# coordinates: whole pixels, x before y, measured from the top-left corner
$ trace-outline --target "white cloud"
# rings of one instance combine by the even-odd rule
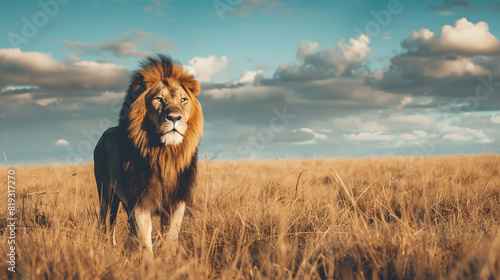
[[[377,123],[377,121],[371,120],[363,120],[360,116],[349,115],[344,117],[334,118],[333,121],[334,127],[337,128],[349,131],[365,131],[369,132],[380,131],[384,131],[388,129],[388,128]]]
[[[346,44],[344,39],[336,43],[335,47],[331,48],[328,48],[323,51],[321,56],[316,56],[315,59],[322,59],[326,65],[336,70],[336,72],[342,75],[351,75],[354,67],[365,61],[368,53],[372,51],[368,45],[370,42],[370,38],[365,35],[361,35],[357,38],[350,38],[349,41],[350,44]]]
[[[296,58],[298,60],[303,60],[305,56],[309,55],[313,55],[317,49],[319,45],[319,43],[318,42],[314,42],[307,40],[302,40],[299,44],[298,53],[297,51]]]
[[[413,130],[413,134],[418,137],[421,138],[426,138],[430,135],[425,131],[419,130]]]
[[[183,66],[183,70],[189,74],[196,76],[197,75],[196,71],[192,66],[186,65],[181,65]]]
[[[336,47],[342,54],[338,59],[343,60],[347,63],[358,62],[364,61],[368,53],[372,51],[368,45],[370,42],[370,38],[365,35],[361,35],[356,39],[351,37],[349,40],[350,45],[348,44],[344,44],[344,39],[336,43]],[[341,73],[341,71],[338,72]]]
[[[2,103],[7,103],[9,102],[18,103],[33,102],[34,98],[32,93],[22,93],[18,94],[15,94],[3,96],[0,96],[1,98]]]
[[[430,137],[436,137],[436,135],[427,132],[423,130],[412,130],[414,131],[401,133],[396,132],[391,134],[383,131],[364,131],[357,133],[345,134],[342,136],[346,139],[359,142],[392,142],[393,146],[398,147],[404,145],[408,145],[420,143]],[[442,128],[443,135],[442,138],[446,140],[461,142],[482,143],[491,143],[495,140],[486,135],[483,130],[460,127],[445,124]],[[396,118],[396,114],[390,117]],[[405,116],[398,116],[404,119]],[[411,118],[415,116],[407,116]]]
[[[24,85],[19,86],[17,85],[11,85],[1,88],[0,93],[15,91],[25,91],[38,90],[39,88],[38,86]]]
[[[412,103],[413,102],[414,102],[412,97],[411,96],[408,96],[404,97],[401,101],[401,103],[399,107],[401,109],[405,107],[407,105]]]
[[[23,52],[18,48],[16,49],[0,49],[0,60],[2,64],[13,65],[17,68],[25,68],[29,67],[33,71],[38,71],[42,72],[55,71],[59,68],[61,63],[55,59],[51,57],[51,53],[31,52]]]
[[[66,140],[64,139],[61,139],[57,140],[54,144],[54,145],[59,146],[68,146],[69,144],[70,143]]]
[[[316,132],[313,130],[309,128],[301,128],[297,130],[293,130],[293,132],[300,131],[308,133],[313,135],[315,139],[325,140],[327,139],[327,135]]]
[[[42,98],[44,99],[39,99],[35,101],[35,102],[41,106],[47,106],[53,103],[58,99],[56,98]]]
[[[434,32],[433,32],[428,29],[421,29],[418,31],[413,31],[411,37],[409,38],[413,41],[422,40],[426,41],[431,39],[435,36]]]
[[[190,66],[194,68],[196,72],[198,81],[201,82],[210,82],[211,76],[219,72],[223,69],[227,67],[227,63],[228,61],[227,56],[223,56],[219,59],[213,55],[207,57],[195,57],[190,60],[189,61]]]
[[[456,141],[469,141],[473,139],[474,138],[470,135],[464,135],[456,133],[450,133],[443,136],[443,139],[447,140]]]
[[[417,114],[415,115],[405,115],[401,114],[397,113],[399,114],[393,114],[387,118],[388,121],[400,123],[415,124],[426,126],[430,125],[435,122],[430,118],[426,116]]]
[[[492,115],[490,119],[490,120],[492,123],[496,123],[500,124],[500,115],[497,116],[496,113]]]
[[[476,76],[485,75],[489,74],[489,71],[478,65],[473,62],[471,58],[464,57],[454,60],[434,60],[429,59],[426,63],[427,67],[423,68],[423,75],[430,77],[441,78],[454,75],[460,77],[467,73]]]
[[[254,82],[259,75],[262,77],[262,73],[264,73],[260,70],[258,71],[245,71],[240,77],[237,81],[237,83],[241,83],[250,84]]]
[[[485,134],[483,130],[461,127],[453,126],[446,123],[442,128],[443,133],[444,131],[443,139],[453,141],[467,142],[484,143],[490,143],[494,142],[494,139],[490,138]]]
[[[358,141],[393,141],[397,138],[396,137],[395,135],[384,134],[380,131],[375,131],[377,132],[360,132],[356,134],[344,134],[343,137],[349,140]]]
[[[490,71],[475,63],[474,63],[470,57],[460,57],[452,59],[449,59],[445,57],[432,57],[408,55],[398,55],[392,59],[392,63],[405,67],[404,70],[409,71],[411,70],[413,75],[418,74],[419,76],[423,76],[435,78],[442,78],[452,76],[462,77],[466,74],[470,74],[475,76],[486,75],[490,73]]]
[[[430,134],[425,131],[421,130],[414,130],[410,133],[402,133],[397,135],[397,140],[393,143],[392,147],[398,147],[406,145],[415,145],[422,144],[427,138],[431,137],[435,137],[435,134]]]
[[[403,41],[402,45],[406,50],[390,59],[391,64],[386,69],[380,83],[380,88],[393,92],[411,94],[414,98],[418,96],[437,96],[445,98],[460,97],[467,98],[477,87],[477,76],[487,76],[496,81],[500,69],[498,59],[500,52],[500,41],[489,32],[489,28],[486,22],[471,23],[465,17],[456,22],[454,26],[444,25],[440,35],[436,34],[427,28],[416,31],[407,39]]]
[[[336,75],[349,76],[356,74],[356,72],[365,61],[368,53],[372,51],[368,45],[371,39],[365,35],[361,35],[357,38],[350,38],[349,43],[345,43],[344,38],[340,41],[336,42],[335,46],[316,51],[318,44],[307,40],[300,42],[296,58],[304,63],[298,66],[285,63],[280,64],[274,74],[274,78],[285,81],[318,80],[336,76]]]
[[[246,107],[245,102],[251,102],[257,100],[260,102],[266,102],[266,100],[283,96],[286,92],[286,90],[280,87],[264,86],[259,86],[251,84],[246,84],[243,86],[239,86],[233,87],[234,83],[230,83],[218,84],[223,87],[219,88],[208,89],[203,91],[204,95],[220,101],[224,99],[229,101],[232,105],[240,105]]]
[[[485,143],[483,144],[493,143],[494,141],[494,139],[490,138],[484,138],[480,140],[479,143]]]
[[[311,139],[305,140],[303,141],[293,142],[294,145],[309,145],[318,144],[318,140],[325,140],[328,138],[327,135],[320,133],[314,131],[313,129],[304,127],[302,128],[292,130],[292,133],[296,134],[301,132],[312,135],[314,137]]]
[[[59,61],[51,57],[50,54],[37,52],[23,52],[19,49],[0,49],[0,87],[11,85],[35,85],[41,89],[45,88],[74,90],[77,89],[94,90],[109,89],[123,89],[127,86],[130,73],[124,66],[107,63],[98,63],[90,61]]]
[[[436,54],[455,53],[470,56],[479,54],[490,55],[500,54],[500,41],[493,35],[489,31],[489,27],[486,22],[481,21],[476,24],[470,22],[465,18],[461,18],[455,22],[455,26],[446,25],[441,28],[441,35],[436,35],[428,29],[422,29],[419,31],[414,31],[411,37],[403,44],[409,48],[418,51],[423,51],[427,53]]]
[[[309,82],[305,82],[295,86],[294,90],[296,94],[310,102],[313,100],[317,100],[324,103],[340,105],[341,106],[351,106],[358,107],[363,105],[361,104],[378,105],[386,108],[391,106],[394,95],[378,89],[366,85],[364,79],[341,78],[339,77],[322,80],[318,80]]]
[[[399,147],[406,145],[415,145],[421,143],[431,136],[435,136],[434,134],[430,134],[425,131],[421,130],[413,130],[412,132],[391,134],[385,134],[381,131],[371,132],[362,132],[355,134],[345,134],[342,136],[346,139],[358,142],[378,142],[385,143],[384,146]]]

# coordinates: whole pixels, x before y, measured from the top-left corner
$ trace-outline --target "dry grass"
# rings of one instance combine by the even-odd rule
[[[159,221],[155,218],[155,260],[149,264],[142,260],[140,251],[126,246],[127,232],[126,217],[121,208],[118,222],[118,247],[111,247],[99,229],[97,215],[97,193],[91,165],[48,167],[16,167],[18,220],[17,237],[17,276],[27,279],[251,279],[331,278],[338,279],[470,279],[475,278],[500,279],[500,174],[500,155],[479,156],[427,157],[413,161],[403,158],[280,160],[201,163],[195,202],[185,219],[180,239],[181,251],[176,259],[168,260],[158,231]],[[0,235],[5,236],[6,187],[0,191],[1,200]],[[0,278],[8,277],[6,261],[0,263]],[[6,186],[7,169],[0,168],[0,184]],[[2,237],[0,254],[6,256],[8,246]]]

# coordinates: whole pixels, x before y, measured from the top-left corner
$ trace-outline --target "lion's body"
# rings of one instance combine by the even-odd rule
[[[168,238],[176,242],[186,203],[190,203],[193,189],[196,179],[197,150],[202,131],[203,120],[200,103],[195,99],[199,91],[199,85],[192,76],[184,72],[181,65],[164,56],[155,58],[148,58],[143,64],[142,69],[134,73],[121,113],[119,126],[108,129],[103,135],[94,150],[95,174],[100,200],[100,212],[107,229],[113,228],[120,201],[128,213],[132,233],[138,237],[140,243],[152,252],[151,235],[151,214],[160,214],[163,230],[170,215],[171,220]],[[109,223],[105,222],[109,212]]]

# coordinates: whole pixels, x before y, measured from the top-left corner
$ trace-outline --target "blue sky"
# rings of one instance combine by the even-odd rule
[[[205,130],[199,154],[213,159],[294,158],[323,156],[348,157],[398,155],[427,155],[469,153],[498,153],[500,137],[500,40],[500,2],[451,0],[433,1],[272,1],[256,0],[228,1],[117,0],[113,1],[42,0],[38,1],[8,1],[0,11],[0,146],[7,158],[0,160],[0,164],[36,164],[90,162],[92,149],[103,130],[116,124],[119,106],[130,74],[146,54],[169,53],[196,75],[203,88],[199,98],[205,112]]]

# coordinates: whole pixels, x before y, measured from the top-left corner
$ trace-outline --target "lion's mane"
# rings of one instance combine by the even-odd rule
[[[203,129],[203,118],[201,106],[196,97],[200,91],[200,86],[193,76],[184,71],[183,66],[178,62],[165,55],[158,55],[144,59],[140,69],[134,72],[121,110],[119,127],[126,136],[125,153],[123,161],[126,181],[129,186],[129,200],[139,202],[152,210],[156,210],[162,207],[167,210],[173,208],[177,202],[184,200],[189,204],[192,199],[192,190],[194,186],[196,177],[197,152]],[[145,97],[154,85],[163,81],[170,83],[174,81],[178,82],[191,97],[193,104],[187,124],[188,128],[181,143],[173,146],[158,143],[156,133],[146,115]]]

